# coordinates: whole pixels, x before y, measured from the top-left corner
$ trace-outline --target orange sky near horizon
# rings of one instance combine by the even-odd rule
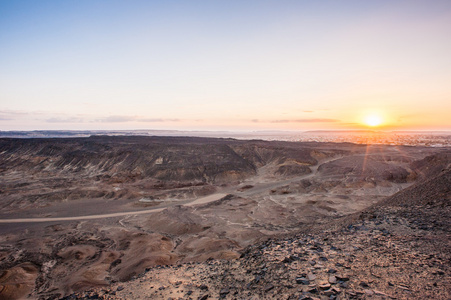
[[[112,130],[153,129],[190,130],[343,130],[366,129],[389,130],[451,130],[451,1],[388,1],[289,1],[175,1],[167,2],[143,1],[123,2],[61,1],[51,0],[44,3],[28,0],[0,2],[0,124],[0,130]],[[370,126],[366,120],[371,114],[381,119],[379,126]]]

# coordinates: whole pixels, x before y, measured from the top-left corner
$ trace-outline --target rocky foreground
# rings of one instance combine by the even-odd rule
[[[407,189],[364,211],[326,225],[314,231],[301,233],[295,236],[269,240],[261,244],[248,247],[238,259],[230,261],[218,260],[209,260],[203,263],[190,263],[173,266],[161,266],[153,268],[125,283],[116,283],[110,286],[68,296],[62,299],[258,299],[451,299],[451,169],[430,180]]]

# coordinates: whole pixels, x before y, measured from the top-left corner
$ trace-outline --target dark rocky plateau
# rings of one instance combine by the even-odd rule
[[[0,139],[0,299],[293,299],[451,299],[450,241],[451,153],[450,148],[439,148],[328,143],[301,143],[268,141],[177,137],[117,137],[96,136],[88,138],[41,139]]]

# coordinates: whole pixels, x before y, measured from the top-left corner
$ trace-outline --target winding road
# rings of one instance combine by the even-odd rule
[[[30,223],[43,222],[66,221],[89,220],[96,219],[116,217],[120,217],[132,215],[138,215],[159,212],[169,207],[163,207],[144,210],[136,211],[123,212],[103,214],[91,215],[80,216],[66,217],[55,217],[33,218],[28,218],[6,219],[0,219],[0,224],[17,223]],[[187,206],[191,206],[199,204],[203,204],[215,201],[220,199],[227,195],[226,193],[217,193],[196,199],[189,203],[183,205]]]
[[[73,221],[88,220],[118,217],[138,215],[153,213],[162,211],[172,206],[166,206],[164,207],[158,207],[146,210],[122,212],[102,214],[88,215],[65,217],[51,217],[29,218],[0,219],[0,224],[25,223],[34,223],[68,221]],[[323,161],[314,166],[310,167],[312,171],[311,173],[302,175],[279,181],[267,183],[260,183],[256,180],[245,181],[247,184],[254,181],[254,188],[237,193],[241,196],[245,196],[246,197],[256,195],[291,183],[297,181],[315,176],[320,165],[342,158],[343,157],[335,157]],[[191,202],[183,204],[185,206],[191,206],[213,202],[225,197],[227,194],[236,192],[237,187],[236,187],[226,189],[218,193],[196,199]]]

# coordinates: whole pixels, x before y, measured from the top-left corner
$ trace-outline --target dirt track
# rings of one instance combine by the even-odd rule
[[[158,212],[162,211],[168,207],[161,207],[159,208],[149,209],[140,211],[122,212],[105,214],[89,215],[85,216],[63,217],[37,218],[28,218],[6,219],[0,219],[0,224],[11,223],[29,223],[42,222],[65,221],[69,221],[88,220],[106,218],[145,214]],[[218,200],[227,194],[221,193],[217,193],[212,195],[211,195],[197,199],[192,202],[187,204],[187,206],[191,206],[199,204],[204,204]]]

